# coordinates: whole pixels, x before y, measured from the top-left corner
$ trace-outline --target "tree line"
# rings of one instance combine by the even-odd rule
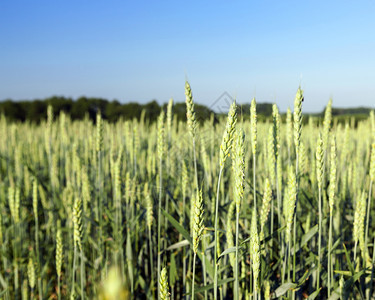
[[[121,103],[116,100],[110,101],[104,98],[82,97],[75,100],[71,98],[59,96],[55,96],[44,99],[28,100],[19,101],[5,100],[0,102],[0,113],[4,115],[10,121],[19,121],[23,122],[27,121],[37,124],[46,119],[47,113],[47,108],[50,104],[53,107],[54,115],[58,115],[62,110],[73,120],[79,120],[87,117],[95,122],[97,112],[100,111],[103,118],[111,122],[115,122],[120,119],[130,120],[135,118],[139,120],[143,111],[146,119],[152,122],[156,120],[162,108],[166,109],[167,104],[160,105],[155,99],[145,104],[140,104],[135,102]],[[340,120],[345,120],[349,117],[353,117],[357,119],[363,119],[369,115],[370,108],[358,107],[360,108],[332,108],[332,116],[340,116]],[[219,113],[215,112],[207,106],[195,103],[196,119],[202,122],[210,118],[213,113],[218,117],[227,112]],[[259,121],[264,121],[272,116],[272,103],[257,103],[257,112]],[[184,102],[174,103],[173,112],[178,120],[186,120],[186,106]],[[238,106],[238,116],[249,117],[250,103],[246,103]],[[318,118],[323,117],[324,110],[320,113],[309,115]]]
[[[167,104],[160,105],[155,99],[145,104],[141,104],[133,102],[127,103],[121,103],[117,100],[111,101],[101,98],[95,98],[81,97],[75,100],[71,98],[57,96],[53,96],[42,100],[27,100],[21,101],[5,100],[0,103],[0,113],[5,115],[6,118],[11,121],[19,121],[23,122],[28,121],[32,123],[39,123],[47,117],[47,108],[50,104],[53,108],[54,115],[58,115],[62,111],[68,115],[73,120],[79,120],[87,117],[94,121],[96,117],[97,112],[100,111],[103,118],[111,122],[115,122],[121,118],[126,120],[135,118],[139,120],[144,110],[144,117],[152,122],[156,120],[162,108],[166,109]],[[214,111],[204,105],[199,104],[195,104],[196,118],[200,121],[208,120]],[[186,120],[186,106],[184,102],[174,103],[173,112],[178,120]],[[257,108],[260,115],[266,115],[270,116],[272,113],[272,104],[259,104]],[[249,104],[246,104],[239,108],[239,114],[243,113],[244,115],[249,114]],[[216,113],[215,115],[221,115]]]

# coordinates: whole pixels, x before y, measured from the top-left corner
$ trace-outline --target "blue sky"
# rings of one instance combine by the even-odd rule
[[[184,101],[184,81],[187,76],[192,87],[195,102],[211,105],[225,90],[240,103],[249,102],[255,95],[258,102],[276,102],[282,111],[293,104],[295,93],[300,83],[305,92],[304,111],[321,111],[331,96],[335,107],[366,106],[375,108],[375,1],[151,1],[70,1],[24,1],[0,1],[0,99],[31,99],[59,95],[76,98],[82,95],[119,100],[123,102],[133,101],[146,102],[156,98],[161,104],[172,97],[177,101]]]

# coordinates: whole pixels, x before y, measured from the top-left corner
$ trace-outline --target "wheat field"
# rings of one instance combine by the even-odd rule
[[[98,113],[95,123],[89,120],[73,121],[62,112],[55,115],[50,106],[45,121],[39,124],[8,122],[3,114],[0,120],[0,252],[0,299],[286,299],[375,299],[374,195],[375,167],[375,120],[373,111],[365,121],[338,122],[331,112],[332,100],[327,103],[324,119],[303,116],[303,91],[298,88],[293,108],[281,116],[275,103],[272,118],[261,122],[257,119],[255,98],[251,101],[250,118],[239,115],[242,106],[232,103],[227,116],[214,115],[204,123],[196,118],[193,94],[187,81],[185,85],[187,117],[183,123],[173,116],[173,100],[153,124],[142,115],[140,120],[121,120],[110,124]]]

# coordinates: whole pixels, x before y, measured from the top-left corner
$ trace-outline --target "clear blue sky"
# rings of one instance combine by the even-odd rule
[[[184,101],[184,82],[186,75],[192,86],[195,102],[209,105],[225,91],[237,98],[240,103],[249,102],[254,95],[258,102],[275,101],[284,112],[288,106],[293,106],[294,95],[300,83],[305,91],[304,111],[320,111],[332,95],[334,106],[346,107],[361,105],[375,107],[375,1],[146,1],[81,1],[77,0],[51,1],[29,1],[5,0],[0,2],[0,99],[31,99],[59,95],[77,98],[82,95],[117,99],[123,102],[133,101],[146,102],[156,98],[161,104],[172,97],[177,101]]]

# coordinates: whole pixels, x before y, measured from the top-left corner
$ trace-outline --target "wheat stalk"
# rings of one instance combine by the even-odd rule
[[[159,162],[159,190],[158,213],[158,241],[157,250],[158,248],[157,266],[158,278],[158,282],[160,281],[161,257],[161,208],[162,202],[161,204],[162,198],[162,168],[164,149],[165,144],[164,143],[164,111],[162,110],[159,116],[157,126],[157,135],[158,133],[157,147]],[[160,295],[160,287],[158,284],[158,295]]]
[[[319,198],[318,196],[319,216],[319,226],[318,249],[318,263],[317,282],[316,280],[317,285],[316,289],[319,290],[320,286],[320,281],[321,261],[321,257],[322,223],[322,201],[321,196],[322,192],[323,170],[324,159],[323,156],[324,155],[323,148],[323,140],[321,135],[319,135],[319,137],[316,150],[316,174],[318,186]]]
[[[251,249],[252,265],[253,271],[254,293],[254,299],[257,299],[257,294],[259,291],[259,281],[258,283],[260,268],[260,245],[258,232],[257,225],[257,219],[256,212],[257,211],[253,210],[251,222],[251,246],[250,244]]]
[[[230,202],[227,213],[226,225],[226,229],[227,247],[230,248],[235,247],[235,243],[233,235],[233,222],[232,220],[236,206],[235,200]],[[229,262],[235,272],[235,268],[236,260],[235,253],[229,253]]]
[[[368,250],[367,245],[369,228],[370,216],[371,208],[372,190],[372,186],[375,180],[375,143],[373,143],[371,147],[370,165],[369,170],[370,183],[369,186],[368,202],[367,206],[366,223],[365,239],[364,243],[364,247],[366,258],[365,256],[364,260],[367,260],[367,254]]]
[[[235,146],[233,152],[233,165],[234,181],[235,181],[234,188],[234,201],[236,205],[236,246],[235,277],[235,295],[236,299],[239,299],[239,291],[238,268],[238,248],[239,226],[239,222],[240,208],[244,193],[245,166],[245,161],[244,138],[244,133],[242,128],[236,131]]]
[[[195,187],[197,191],[198,189],[198,174],[197,169],[196,148],[196,133],[198,124],[197,124],[194,106],[193,97],[190,85],[187,80],[185,83],[186,109],[186,113],[187,121],[189,132],[192,138],[193,154],[194,165],[195,177]]]
[[[55,255],[56,263],[56,269],[58,285],[58,298],[61,299],[60,283],[61,273],[62,264],[63,256],[63,246],[62,241],[61,224],[59,220],[58,223],[56,237],[56,257]]]
[[[103,223],[102,217],[103,215],[102,208],[103,202],[102,195],[102,163],[103,141],[103,123],[102,116],[99,110],[96,116],[96,148],[97,162],[96,160],[97,166],[97,184],[96,182],[97,196],[96,217],[98,221],[99,225],[99,232],[98,236],[99,242],[99,249],[100,253],[104,253],[103,244]]]
[[[82,240],[82,213],[81,202],[80,198],[76,197],[74,203],[72,215],[73,227],[73,236],[74,250],[73,267],[72,286],[71,297],[76,294],[75,293],[74,287],[75,281],[75,267],[77,256],[77,245],[81,255],[81,299],[84,299],[83,282],[83,262],[82,243],[81,238]]]
[[[221,145],[220,146],[220,168],[217,187],[217,191],[215,207],[214,232],[214,259],[215,263],[214,276],[214,299],[217,300],[217,290],[218,278],[217,269],[218,265],[217,261],[218,237],[218,211],[219,201],[220,183],[221,177],[225,164],[225,162],[231,151],[233,142],[233,138],[237,121],[237,117],[236,110],[237,107],[235,102],[233,102],[228,113],[227,121]]]
[[[144,186],[144,188],[143,195],[145,199],[146,213],[146,225],[148,229],[149,248],[150,250],[150,265],[151,281],[151,285],[150,289],[153,291],[154,280],[153,273],[153,266],[152,235],[152,224],[154,219],[153,214],[153,204],[152,199],[149,192],[148,183],[146,182]]]
[[[195,296],[194,292],[195,280],[195,270],[196,256],[198,249],[200,240],[201,240],[204,227],[204,221],[203,216],[204,212],[203,207],[203,201],[202,190],[200,190],[197,195],[194,207],[194,216],[193,237],[192,235],[193,241],[193,250],[194,254],[193,259],[193,267],[192,288],[192,300],[194,300],[194,296]]]
[[[275,164],[275,181],[272,185],[276,186],[277,205],[278,215],[278,224],[280,227],[282,223],[281,220],[281,194],[282,176],[281,161],[280,128],[281,124],[279,111],[277,105],[273,103],[273,109],[272,113],[273,119],[273,133],[274,139],[273,146],[274,144]],[[280,234],[279,237],[280,240]]]
[[[329,236],[329,244],[328,255],[328,297],[330,297],[331,293],[331,281],[333,281],[333,273],[332,256],[331,252],[332,246],[332,226],[333,220],[332,220],[336,189],[336,172],[337,174],[336,168],[337,170],[336,161],[336,143],[335,139],[332,139],[331,148],[331,156],[330,160],[331,164],[330,169],[330,182],[328,194],[329,198],[330,215]]]
[[[257,141],[257,120],[256,105],[256,101],[254,97],[251,102],[250,109],[250,133],[251,145],[253,161],[253,192],[254,210],[257,211],[256,194],[256,161]]]

